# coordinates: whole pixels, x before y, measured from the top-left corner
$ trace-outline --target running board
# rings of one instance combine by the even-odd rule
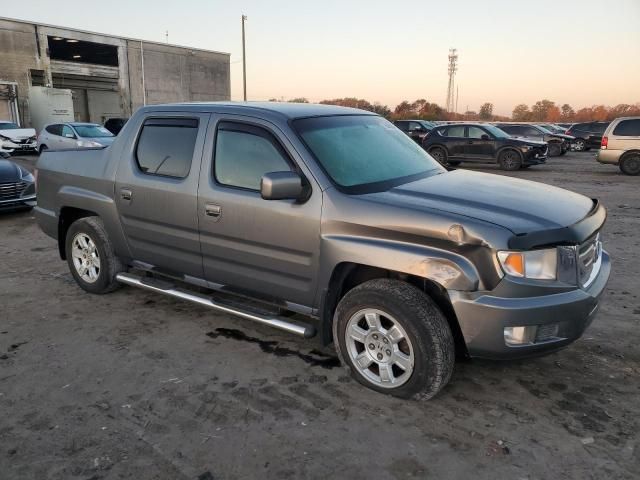
[[[219,302],[214,301],[211,297],[179,289],[172,283],[160,280],[160,281],[151,278],[138,276],[127,273],[118,273],[116,278],[119,282],[169,296],[201,305],[222,312],[234,315],[294,334],[307,338],[315,336],[316,332],[315,328],[310,325],[300,325],[292,322],[285,318],[274,316],[273,317],[252,313],[225,305]]]

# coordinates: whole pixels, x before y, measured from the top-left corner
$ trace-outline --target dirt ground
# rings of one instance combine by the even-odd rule
[[[580,340],[563,351],[539,359],[506,363],[473,361],[457,363],[451,384],[430,402],[403,401],[371,392],[350,379],[336,363],[332,349],[321,349],[315,340],[303,340],[242,320],[130,287],[105,296],[89,295],[77,287],[57,253],[56,243],[39,231],[31,213],[0,214],[0,479],[312,479],[355,478],[628,479],[640,477],[640,254],[640,178],[624,176],[615,167],[596,164],[592,151],[549,160],[549,164],[519,172],[515,176],[553,184],[601,199],[610,212],[603,240],[613,259],[613,272],[598,317]],[[19,162],[32,168],[36,157],[26,157]],[[482,170],[502,173],[490,166]]]

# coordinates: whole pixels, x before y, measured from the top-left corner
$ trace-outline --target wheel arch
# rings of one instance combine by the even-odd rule
[[[349,262],[343,262],[335,266],[331,276],[329,286],[325,295],[320,309],[319,330],[322,342],[326,345],[332,342],[332,330],[335,310],[340,300],[351,290],[361,284],[373,279],[384,278],[394,279],[411,284],[429,296],[437,305],[445,316],[453,334],[457,356],[468,357],[468,352],[462,331],[446,288],[439,282],[434,279],[384,268],[364,264]]]
[[[521,161],[525,162],[524,161],[524,156],[522,152],[515,146],[511,145],[506,145],[499,148],[496,153],[495,160],[497,163],[499,160],[500,155],[506,151],[511,150],[516,152],[520,157]]]
[[[61,260],[67,260],[66,251],[66,237],[69,227],[76,221],[82,218],[93,216],[100,216],[95,212],[93,211],[75,207],[66,206],[61,208],[58,217],[58,233],[57,237],[58,241],[58,248]]]

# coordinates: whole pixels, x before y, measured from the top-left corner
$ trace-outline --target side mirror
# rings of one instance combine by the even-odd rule
[[[261,179],[261,186],[260,190],[262,198],[266,200],[277,200],[292,199],[297,200],[301,198],[303,193],[302,179],[296,172],[288,171],[283,171],[279,172],[274,172],[266,173]]]
[[[482,136],[481,134],[481,139],[484,140],[490,140],[490,139],[489,135],[485,134],[483,134]]]

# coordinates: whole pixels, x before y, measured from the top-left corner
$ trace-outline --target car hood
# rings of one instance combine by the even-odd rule
[[[116,137],[83,137],[82,140],[89,141],[93,141],[105,146],[109,146],[112,144]]]
[[[522,138],[518,136],[511,136],[511,140],[513,144],[520,145],[527,145],[531,146],[540,147],[546,146],[546,142],[542,141],[533,140]]]
[[[16,129],[0,130],[0,135],[9,138],[13,140],[22,140],[27,139],[36,135],[35,129],[31,128],[22,128],[20,129]]]
[[[388,204],[402,208],[433,210],[464,216],[499,225],[517,234],[521,234],[569,226],[583,219],[593,209],[593,201],[585,196],[559,188],[540,183],[498,175],[464,170],[454,170],[396,187],[383,192],[364,194],[364,198],[374,202]]]
[[[552,136],[558,138],[560,138],[566,140],[572,140],[576,137],[574,137],[570,135],[555,133],[553,133]]]
[[[16,182],[20,180],[21,177],[20,172],[20,168],[15,163],[5,160],[0,159],[0,183]]]

